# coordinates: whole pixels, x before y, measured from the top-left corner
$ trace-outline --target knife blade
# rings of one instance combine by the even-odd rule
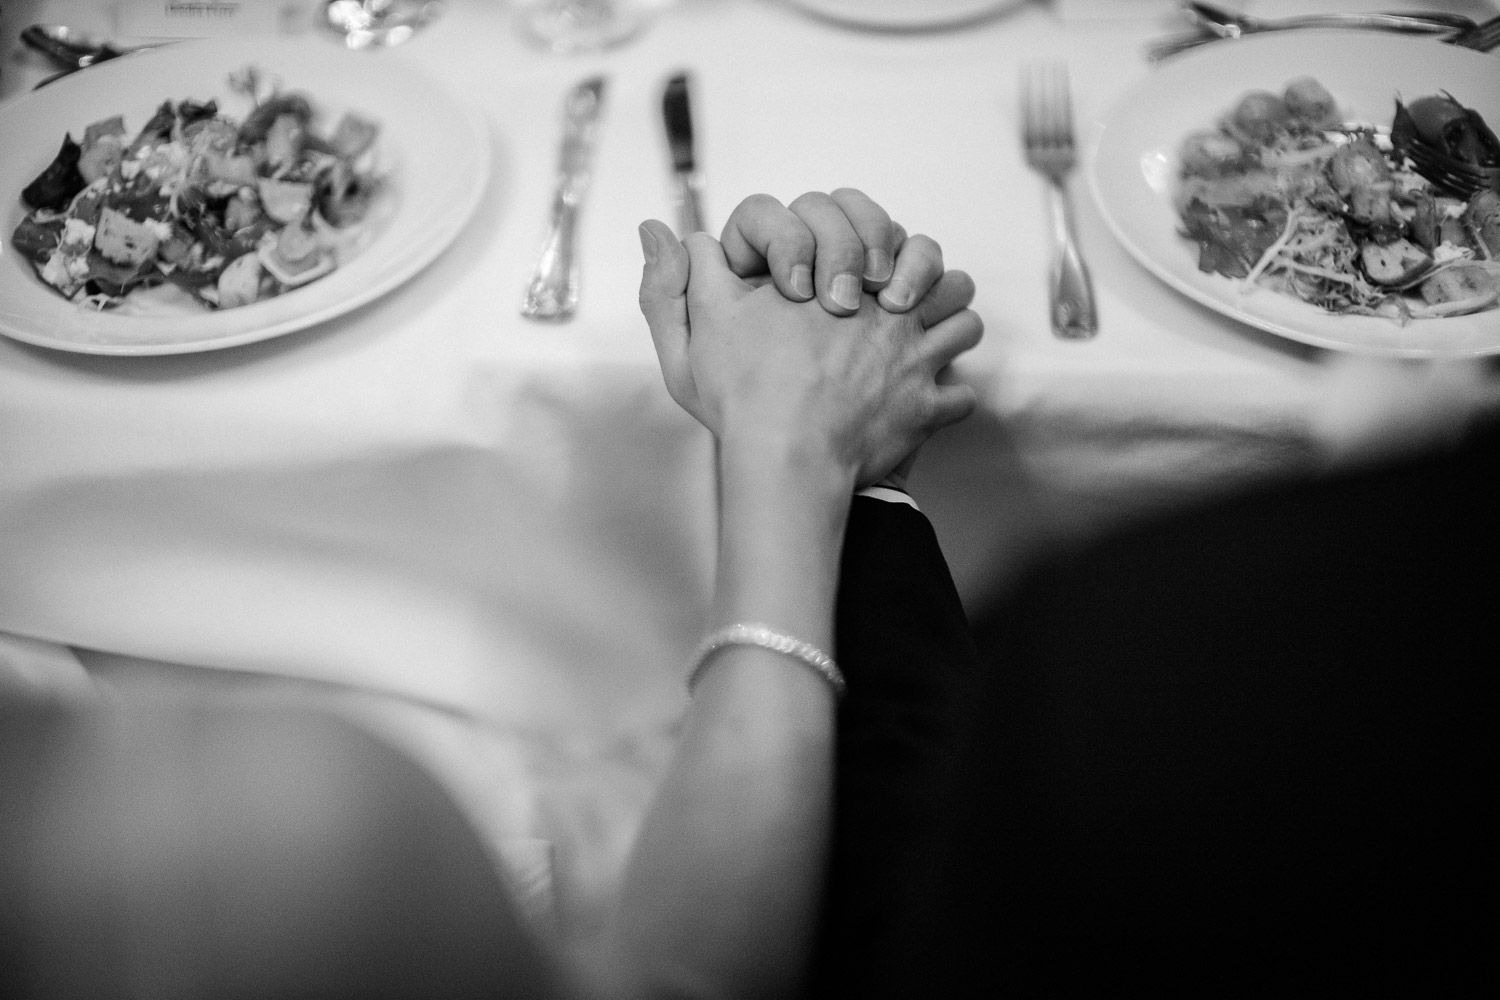
[[[678,201],[678,237],[705,229],[701,207],[702,178],[697,169],[688,77],[686,73],[678,73],[669,79],[664,91],[662,103],[663,117],[676,180]]]
[[[557,179],[552,203],[550,225],[532,277],[527,287],[521,310],[523,316],[537,319],[560,320],[568,318],[574,313],[578,301],[579,271],[576,249],[577,218],[590,181],[592,159],[602,112],[605,78],[596,75],[576,85],[565,100]]]

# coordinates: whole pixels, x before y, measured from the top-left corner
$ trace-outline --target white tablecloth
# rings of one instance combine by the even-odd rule
[[[1046,324],[1047,231],[1039,183],[1024,167],[1017,141],[1017,66],[1024,61],[1067,59],[1084,134],[1127,83],[1151,71],[1141,50],[1169,21],[1159,8],[1112,18],[1033,5],[960,33],[898,35],[842,30],[760,0],[688,0],[664,5],[638,40],[606,55],[561,58],[522,45],[498,0],[450,0],[441,19],[406,45],[368,58],[412,63],[481,111],[492,131],[494,175],[472,223],[433,267],[374,304],[305,332],[231,350],[155,359],[68,355],[0,339],[0,632],[83,650],[84,663],[160,661],[395,695],[482,735],[419,740],[493,835],[556,843],[560,893],[582,913],[605,891],[666,756],[682,704],[682,660],[702,628],[713,535],[710,441],[666,396],[636,300],[641,218],[673,218],[659,88],[674,70],[692,70],[709,227],[716,229],[743,195],[860,186],[975,277],[988,336],[961,369],[982,392],[983,412],[928,445],[913,481],[971,601],[1015,568],[1037,540],[1075,535],[1236,482],[1309,469],[1360,444],[1440,430],[1496,397],[1490,379],[1474,365],[1353,364],[1227,321],[1158,284],[1113,241],[1079,184],[1079,227],[1099,295],[1103,330],[1092,343],[1059,342]],[[583,301],[575,321],[559,326],[525,322],[516,309],[544,230],[562,93],[581,76],[608,73],[607,115],[582,225]],[[40,19],[107,28],[108,9],[71,0],[5,2],[0,94],[13,99],[47,70],[13,45],[20,25]]]

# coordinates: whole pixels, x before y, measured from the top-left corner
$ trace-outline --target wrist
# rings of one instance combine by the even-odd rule
[[[720,436],[718,454],[719,472],[722,480],[756,492],[790,490],[804,500],[852,495],[857,485],[857,468],[828,448],[820,446],[795,433],[752,427],[738,431],[728,431]]]
[[[713,627],[722,627],[738,621],[762,622],[829,650],[839,556],[854,488],[854,474],[828,456],[776,435],[758,434],[721,439],[719,459],[721,497],[719,555]]]

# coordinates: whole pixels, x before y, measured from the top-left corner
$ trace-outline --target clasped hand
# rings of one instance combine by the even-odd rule
[[[941,248],[927,236],[909,236],[879,206],[858,191],[843,188],[830,194],[805,194],[786,207],[766,194],[749,197],[734,210],[719,241],[699,232],[679,242],[665,224],[649,219],[639,229],[646,259],[639,301],[651,330],[666,385],[673,398],[721,440],[811,451],[847,471],[858,486],[877,482],[899,466],[932,433],[967,416],[976,405],[973,389],[951,379],[950,362],[980,342],[983,324],[970,308],[975,286],[963,271],[944,271]]]

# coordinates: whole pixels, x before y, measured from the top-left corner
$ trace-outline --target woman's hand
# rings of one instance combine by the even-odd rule
[[[972,388],[946,380],[947,365],[981,339],[982,323],[967,306],[973,295],[973,282],[960,271],[944,273],[911,312],[891,313],[866,294],[851,316],[832,315],[818,301],[790,301],[778,287],[749,282],[734,272],[720,243],[700,233],[680,244],[665,225],[652,219],[640,227],[647,260],[640,299],[651,328],[666,381],[675,398],[722,440],[739,448],[769,448],[830,462],[859,486],[878,481],[936,430],[968,415],[975,403]]]

